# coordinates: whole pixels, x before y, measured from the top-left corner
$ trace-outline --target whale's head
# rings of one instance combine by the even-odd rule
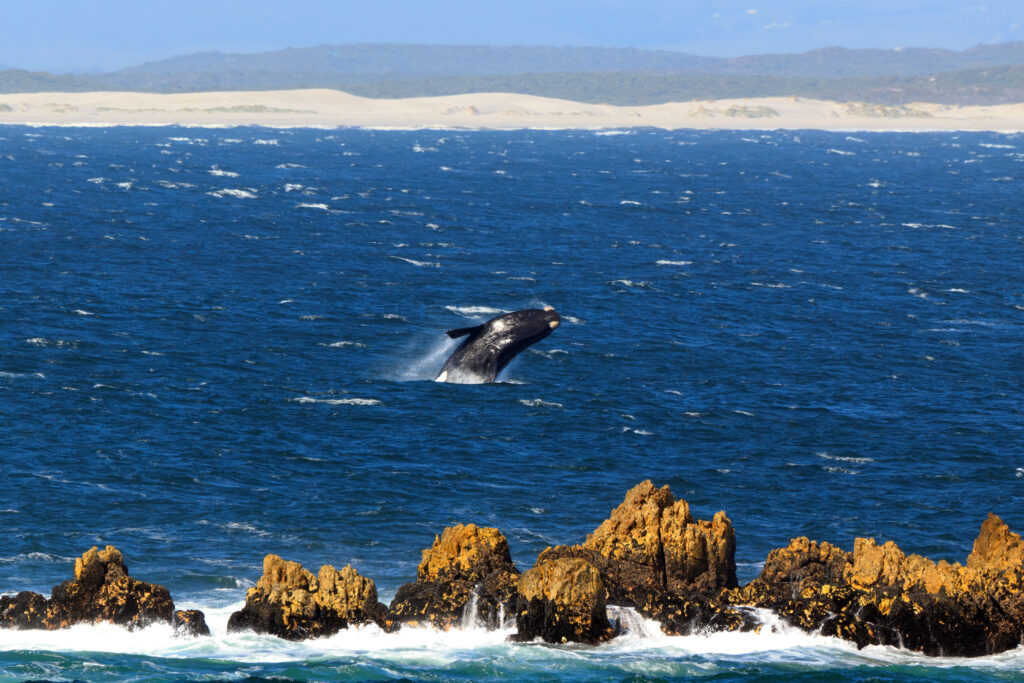
[[[529,309],[517,311],[494,319],[486,323],[492,336],[500,340],[497,344],[500,348],[497,361],[498,370],[505,367],[514,357],[527,348],[545,338],[560,325],[560,317],[553,307],[547,306],[541,309]]]

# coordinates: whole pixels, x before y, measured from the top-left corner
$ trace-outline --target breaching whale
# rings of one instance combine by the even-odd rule
[[[450,338],[466,337],[446,361],[435,381],[461,383],[482,383],[495,381],[497,375],[523,350],[548,336],[560,323],[560,316],[551,306],[540,309],[526,309],[498,316],[476,326],[446,331]]]

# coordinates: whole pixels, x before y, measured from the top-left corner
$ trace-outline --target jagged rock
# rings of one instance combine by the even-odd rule
[[[205,620],[205,616],[203,612],[198,610],[178,610],[173,613],[172,624],[176,636],[183,637],[193,637],[210,636],[211,632]]]
[[[648,480],[632,488],[618,507],[581,545],[549,547],[540,554],[538,562],[560,558],[580,558],[598,569],[608,593],[608,603],[636,607],[643,615],[660,621],[665,631],[672,634],[687,633],[709,626],[709,619],[718,624],[727,622],[739,628],[749,625],[749,617],[712,602],[719,589],[735,587],[735,533],[725,512],[717,512],[712,521],[694,520],[685,500],[675,500],[668,486],[658,489]]]
[[[316,577],[297,562],[286,561],[273,553],[264,557],[263,572],[255,587],[248,589],[245,607],[229,616],[228,631],[251,630],[261,633],[267,633],[289,640],[301,640],[332,635],[352,625],[370,623],[383,625],[385,608],[378,600],[374,581],[361,576],[349,565],[339,570],[329,565],[322,566]]]
[[[54,587],[49,600],[37,593],[23,592],[13,597],[0,598],[0,627],[53,630],[81,623],[109,622],[131,629],[141,628],[158,623],[172,623],[174,606],[168,590],[162,586],[136,580],[130,576],[120,551],[108,545],[103,551],[94,546],[75,561],[74,578]],[[201,612],[196,612],[200,621],[204,620]]]
[[[156,623],[170,623],[174,609],[173,602],[166,587],[135,580],[129,576],[121,553],[111,545],[101,551],[94,547],[75,560],[74,580],[64,582],[53,589],[47,608],[46,624],[52,628],[85,622],[111,622],[133,629]]]
[[[45,622],[47,606],[47,600],[43,595],[28,591],[23,591],[14,596],[0,596],[0,628],[29,629],[47,629]]]
[[[589,563],[579,558],[557,558],[539,561],[536,566],[523,574],[519,579],[516,611],[517,633],[514,640],[529,641],[539,638],[552,643],[577,642],[595,644],[611,638],[615,633],[606,615],[607,593],[599,571]]]
[[[801,628],[850,640],[862,647],[868,644],[895,645],[931,655],[974,656],[1004,651],[1018,646],[1024,633],[1024,543],[997,517],[990,515],[983,525],[966,567],[942,561],[935,562],[918,555],[905,555],[892,541],[879,545],[872,539],[857,538],[852,553],[802,538],[793,540],[787,548],[772,551],[759,578],[741,589],[722,592],[722,600],[733,605],[750,605],[774,609],[784,620]]]
[[[446,629],[461,623],[482,623],[491,628],[500,627],[501,616],[512,611],[519,573],[512,562],[506,538],[496,529],[459,524],[445,529],[430,548],[424,549],[417,571],[417,581],[400,587],[388,611],[388,626],[393,629],[403,624],[414,625],[427,624]]]

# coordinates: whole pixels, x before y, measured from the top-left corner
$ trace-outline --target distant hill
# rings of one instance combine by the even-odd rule
[[[668,51],[611,48],[452,46],[397,44],[327,45],[251,54],[194,53],[112,72],[93,74],[53,74],[10,69],[0,72],[0,92],[123,90],[155,92],[331,88],[366,96],[395,98],[487,91],[507,91],[585,101],[638,105],[680,100],[765,96],[793,96],[896,104],[919,100],[953,104],[991,104],[1024,101],[1024,42],[975,47],[961,52],[934,49],[868,50],[826,48],[798,54],[757,55],[730,59],[698,56]]]

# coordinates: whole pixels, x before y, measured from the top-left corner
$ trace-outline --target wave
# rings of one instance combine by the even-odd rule
[[[178,638],[166,624],[129,632],[111,624],[79,625],[57,631],[4,630],[0,652],[22,653],[18,657],[33,657],[36,652],[135,655],[146,659],[138,665],[148,669],[156,663],[180,671],[193,659],[198,667],[191,673],[201,673],[205,662],[250,664],[301,663],[305,667],[330,666],[335,673],[338,666],[358,662],[363,678],[373,669],[410,674],[427,669],[437,673],[486,663],[491,674],[502,673],[528,679],[556,672],[613,672],[612,679],[631,672],[672,676],[730,670],[741,664],[755,665],[761,674],[765,666],[781,666],[789,672],[840,667],[909,667],[943,670],[958,666],[962,672],[1017,672],[1024,663],[1024,649],[972,659],[925,656],[891,647],[869,646],[859,651],[854,644],[836,638],[803,632],[782,622],[775,614],[765,610],[751,610],[762,625],[757,632],[723,632],[677,636],[664,635],[656,622],[645,618],[630,608],[609,606],[609,620],[619,625],[622,634],[601,646],[559,646],[540,643],[518,645],[507,640],[516,632],[513,621],[494,631],[469,623],[446,632],[432,627],[406,627],[391,635],[372,625],[351,627],[331,637],[294,642],[262,634],[226,631],[227,618],[244,604],[240,602],[212,609],[185,603],[178,607],[204,609],[211,637]]]
[[[245,198],[258,198],[254,191],[239,189],[232,189],[227,188],[206,193],[209,195],[220,198],[226,197]]]
[[[321,403],[331,405],[355,405],[364,406],[381,405],[380,401],[376,399],[370,399],[351,397],[353,398],[341,398],[337,399],[331,398],[316,398],[307,396],[303,396],[289,400],[299,403]]]
[[[390,258],[397,259],[418,267],[435,267],[440,268],[442,263],[436,262],[420,261],[403,257],[397,256],[390,256]]]
[[[487,315],[494,316],[509,312],[505,309],[501,309],[485,306],[458,306],[448,305],[444,308],[449,311],[465,317],[475,318],[480,316]]]

